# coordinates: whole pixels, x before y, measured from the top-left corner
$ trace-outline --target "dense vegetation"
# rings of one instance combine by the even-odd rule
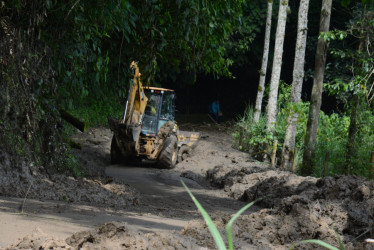
[[[319,34],[319,39],[330,43],[330,47],[327,62],[325,82],[325,92],[336,98],[335,107],[327,113],[321,111],[316,118],[319,122],[312,161],[305,164],[305,152],[307,146],[305,142],[307,126],[310,121],[310,104],[307,100],[299,103],[292,103],[290,98],[291,86],[283,83],[280,90],[278,102],[278,114],[273,132],[267,128],[267,119],[263,116],[258,122],[254,121],[254,112],[250,106],[238,124],[238,128],[234,135],[238,147],[260,158],[271,157],[274,152],[283,161],[283,155],[287,122],[291,113],[298,113],[295,149],[291,151],[292,171],[321,176],[336,174],[351,174],[372,177],[372,156],[374,149],[373,105],[372,99],[373,95],[373,48],[371,42],[374,38],[373,5],[370,1],[349,5],[349,1],[342,2],[344,12],[351,10],[350,14],[344,21],[344,26],[332,24],[333,30]],[[272,151],[275,146],[277,151]]]
[[[59,109],[63,108],[68,109],[96,124],[103,124],[107,115],[114,115],[121,107],[121,102],[126,94],[128,66],[132,60],[139,61],[145,82],[157,79],[172,78],[184,71],[194,76],[196,71],[228,76],[230,60],[226,59],[224,44],[238,23],[241,10],[241,1],[214,2],[209,4],[205,1],[175,1],[169,2],[145,0],[141,1],[94,1],[12,0],[0,2],[0,41],[1,47],[0,66],[2,91],[0,95],[1,112],[0,121],[1,130],[0,134],[1,146],[5,151],[32,158],[31,160],[48,167],[48,170],[62,169],[70,163],[66,162],[69,151],[64,141]]]
[[[65,171],[67,167],[78,175],[77,163],[71,155],[65,134],[67,127],[61,119],[59,109],[66,109],[92,125],[105,125],[107,115],[119,116],[122,110],[128,82],[128,65],[132,60],[139,61],[144,81],[154,85],[167,83],[185,87],[196,82],[196,76],[204,74],[217,78],[222,77],[236,81],[232,72],[257,71],[260,67],[253,69],[261,60],[267,1],[234,0],[230,1],[179,0],[171,1],[143,0],[70,0],[66,1],[50,0],[0,0],[0,75],[1,88],[0,97],[0,148],[5,151],[23,157],[46,167],[46,171]],[[316,160],[313,175],[322,176],[325,153],[329,152],[329,174],[345,173],[369,176],[370,151],[374,151],[373,104],[373,32],[374,28],[373,5],[370,1],[354,2],[346,1],[333,1],[334,8],[331,21],[331,32],[321,35],[330,45],[325,76],[325,90],[334,97],[334,104],[320,114],[320,123],[317,139]],[[239,122],[236,134],[237,146],[242,150],[262,157],[277,139],[279,157],[282,148],[289,110],[297,110],[299,114],[296,141],[298,165],[301,161],[304,144],[303,140],[308,117],[308,104],[311,86],[306,86],[301,104],[297,106],[289,104],[291,77],[292,73],[289,68],[293,61],[292,56],[284,59],[281,79],[288,81],[281,86],[278,103],[278,117],[274,132],[268,132],[264,115],[258,123],[253,123],[251,109],[247,111]],[[315,50],[319,35],[318,30],[321,1],[311,1],[309,11],[308,37],[306,49],[305,82],[309,84],[313,75]],[[295,50],[295,34],[299,1],[290,0],[285,37],[285,51]],[[278,9],[279,1],[274,1],[274,10]],[[277,17],[277,12],[273,11],[273,24]],[[273,47],[275,39],[272,34],[271,43]],[[269,63],[274,52],[270,51]],[[271,30],[275,34],[276,23]]]
[[[241,151],[249,152],[251,156],[259,160],[263,160],[263,156],[267,154],[268,160],[272,153],[272,147],[268,148],[268,144],[272,146],[277,140],[277,157],[279,161],[284,140],[285,130],[287,123],[287,118],[289,114],[290,106],[288,102],[290,90],[290,86],[284,83],[280,87],[279,107],[277,118],[277,122],[274,133],[269,133],[266,129],[266,117],[262,115],[258,123],[253,123],[253,108],[249,106],[245,113],[239,120],[237,129],[234,131],[235,144]],[[336,113],[327,114],[321,111],[320,116],[320,124],[317,136],[317,141],[315,163],[313,170],[313,175],[319,177],[327,175],[341,174],[345,174],[346,146],[348,142],[348,134],[350,122],[349,114],[350,110],[340,114]],[[364,109],[360,112],[358,120],[360,128],[359,136],[357,136],[355,143],[357,150],[355,154],[355,167],[351,169],[351,174],[370,177],[372,164],[370,162],[371,153],[374,148],[374,118],[372,110]],[[304,141],[308,116],[309,102],[302,102],[299,107],[300,113],[296,137],[296,170],[300,167],[302,160]],[[325,161],[327,155],[327,171],[325,174]]]

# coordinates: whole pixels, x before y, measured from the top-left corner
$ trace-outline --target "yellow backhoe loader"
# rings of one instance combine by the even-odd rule
[[[175,92],[170,89],[142,86],[141,75],[137,63],[132,62],[130,66],[131,75],[127,101],[123,117],[119,120],[108,117],[109,127],[114,133],[111,145],[111,157],[112,163],[126,163],[140,161],[143,159],[158,161],[159,165],[164,168],[174,168],[177,162],[185,159],[191,152],[199,138],[199,133],[183,131],[180,131],[175,120]]]

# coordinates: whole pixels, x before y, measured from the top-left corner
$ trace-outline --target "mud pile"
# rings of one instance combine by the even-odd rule
[[[70,177],[58,174],[50,175],[43,174],[39,167],[23,162],[16,161],[11,156],[0,151],[0,195],[4,196],[23,197],[41,200],[55,200],[71,202],[81,202],[85,203],[109,206],[122,206],[138,204],[139,200],[139,196],[135,189],[125,184],[107,177],[98,177],[94,179]]]
[[[131,249],[201,249],[192,238],[175,233],[166,234],[162,233],[142,233],[125,223],[120,223],[110,222],[102,225],[93,230],[76,233],[64,240],[59,240],[49,237],[39,230],[11,245],[6,249],[52,249],[50,248],[59,249]]]
[[[30,235],[28,235],[19,240],[10,246],[9,246],[4,249],[56,249],[60,249],[67,248],[67,244],[64,240],[54,239],[53,237],[49,236],[43,232],[38,228],[34,230],[34,232]]]
[[[213,185],[223,188],[233,197],[249,202],[258,199],[256,205],[260,210],[251,214],[240,217],[236,224],[243,233],[250,235],[249,242],[261,248],[265,247],[284,246],[306,239],[319,239],[336,246],[339,245],[337,234],[341,237],[347,248],[358,248],[363,247],[363,241],[367,238],[372,237],[372,230],[374,210],[374,183],[363,178],[352,176],[337,176],[318,179],[311,177],[300,177],[291,173],[267,168],[227,168],[220,166],[207,172],[207,176]],[[241,238],[240,232],[236,237]]]

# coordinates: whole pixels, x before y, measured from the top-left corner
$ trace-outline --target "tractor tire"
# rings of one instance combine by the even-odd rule
[[[116,139],[115,135],[114,134],[112,139],[111,146],[110,154],[111,158],[111,163],[114,164],[122,163],[124,162],[124,158],[118,145]]]
[[[163,168],[170,169],[174,168],[177,162],[178,154],[177,156],[178,152],[177,139],[175,135],[171,135],[166,139],[162,152],[160,153],[159,160],[159,165]]]
[[[182,145],[178,152],[178,163],[183,161],[190,156],[191,152],[191,147],[187,145]]]

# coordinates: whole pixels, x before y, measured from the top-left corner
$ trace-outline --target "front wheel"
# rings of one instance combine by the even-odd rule
[[[166,140],[162,151],[160,154],[159,159],[159,163],[161,167],[165,168],[170,169],[174,168],[177,162],[178,155],[177,154],[178,152],[177,139],[175,135],[170,135]]]

